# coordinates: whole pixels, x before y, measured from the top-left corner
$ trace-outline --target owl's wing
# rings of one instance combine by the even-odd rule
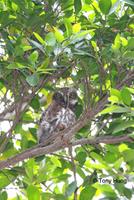
[[[55,126],[57,119],[56,117],[51,120],[48,118],[48,114],[49,110],[47,108],[42,114],[42,115],[40,119],[40,121],[39,128],[37,132],[38,139],[38,143],[42,143],[43,142],[50,137],[55,127]]]
[[[47,110],[46,110],[42,113],[39,123],[39,127],[37,131],[38,143],[41,143],[47,139],[49,135],[49,131],[50,125],[46,118]]]

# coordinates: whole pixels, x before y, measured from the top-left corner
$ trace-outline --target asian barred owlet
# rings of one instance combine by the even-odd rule
[[[39,128],[37,133],[38,137],[38,142],[41,143],[42,143],[53,134],[63,130],[74,124],[76,120],[76,117],[74,112],[76,107],[77,101],[77,94],[76,89],[67,87],[64,87],[55,92],[52,98],[52,102],[48,107],[43,113],[40,120]]]

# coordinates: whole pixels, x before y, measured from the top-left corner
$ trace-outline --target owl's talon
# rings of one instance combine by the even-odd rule
[[[61,142],[62,141],[64,146],[69,146],[69,140],[65,139],[63,135],[61,138]]]

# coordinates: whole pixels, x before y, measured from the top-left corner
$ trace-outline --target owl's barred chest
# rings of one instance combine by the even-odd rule
[[[57,120],[56,124],[58,125],[61,125],[61,128],[63,125],[63,129],[66,128],[75,123],[76,119],[75,114],[69,109],[62,108],[57,114],[57,118],[56,116]]]
[[[56,110],[56,113],[55,111],[51,112],[52,110],[49,110],[49,109],[44,113],[44,117],[42,119],[41,124],[45,129],[49,130],[49,132],[59,131],[64,130],[64,129],[69,127],[70,126],[75,123],[76,119],[76,117],[74,113],[68,108],[66,108],[62,107],[62,108]]]

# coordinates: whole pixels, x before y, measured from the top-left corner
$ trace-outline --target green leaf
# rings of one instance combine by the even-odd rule
[[[96,192],[96,189],[90,186],[85,187],[81,192],[80,195],[80,200],[91,200],[94,196]]]
[[[118,199],[115,197],[117,197],[115,192],[111,185],[105,184],[96,184],[94,187],[98,188],[100,191],[108,197],[114,197],[111,199]]]
[[[32,43],[35,47],[39,49],[44,53],[45,53],[44,47],[39,43],[33,40],[29,39],[30,43]]]
[[[23,120],[26,121],[24,120],[28,121],[32,121],[33,119],[31,115],[27,113],[24,113],[23,116]]]
[[[0,189],[1,189],[7,186],[11,183],[16,179],[16,175],[15,177],[9,170],[3,170],[5,171],[1,171],[0,174]]]
[[[34,73],[33,75],[30,75],[26,77],[26,81],[30,84],[29,85],[34,87],[35,86],[39,83],[39,78],[38,74]]]
[[[5,191],[4,191],[0,193],[0,200],[7,200],[8,198],[7,192]]]
[[[69,184],[67,189],[66,194],[68,197],[72,195],[75,191],[77,187],[77,185],[75,181]]]
[[[61,30],[60,30],[55,27],[54,28],[54,32],[56,40],[60,43],[64,40],[64,37]]]
[[[76,34],[71,36],[70,41],[71,44],[74,44],[84,39],[86,38],[84,37],[88,37],[90,41],[90,39],[94,36],[94,31],[88,30],[84,31],[79,31],[81,32],[77,33]]]
[[[53,199],[53,194],[46,192],[45,192],[41,194],[41,200],[48,200]]]
[[[40,105],[40,103],[38,97],[37,96],[33,98],[30,104],[31,107],[36,110],[37,109],[39,109]]]
[[[86,176],[84,172],[81,167],[82,166],[79,167],[78,165],[76,169],[77,169],[77,172],[82,179],[84,179]]]
[[[35,128],[29,128],[29,130],[33,137],[37,139],[37,129]]]
[[[33,33],[34,35],[39,42],[44,45],[45,43],[45,41],[43,39],[38,33],[34,32]]]
[[[48,71],[55,70],[52,68],[47,68],[50,62],[50,58],[48,57],[47,56],[38,68],[37,67],[37,72],[42,72],[46,73]]]
[[[26,164],[25,169],[26,173],[30,180],[31,181],[32,181],[34,173],[33,169],[34,169],[35,162],[34,159],[29,159]]]
[[[77,23],[73,25],[73,32],[74,34],[80,32],[81,28],[81,27],[80,23]]]
[[[48,46],[54,46],[56,44],[56,40],[55,36],[53,32],[51,32],[47,34],[45,38],[46,41]]]
[[[130,38],[128,41],[127,49],[128,48],[130,50],[134,49],[134,38]]]
[[[51,160],[55,166],[59,167],[63,167],[61,165],[61,163],[57,157],[56,156],[52,156],[51,159]]]
[[[113,133],[114,134],[118,132],[123,131],[128,128],[130,127],[134,127],[134,121],[133,120],[131,121],[126,121],[128,122],[124,121],[122,122],[114,128]]]
[[[121,43],[123,47],[124,45],[124,47],[128,45],[128,40],[124,37],[120,37]]]
[[[10,64],[7,66],[7,69],[21,69],[28,68],[28,67],[20,63],[15,62]]]
[[[87,4],[91,4],[92,0],[85,0],[86,5]]]
[[[22,46],[22,47],[24,51],[24,52],[32,49],[32,46],[28,45],[26,45]]]
[[[28,200],[39,200],[40,198],[40,193],[36,186],[32,185],[28,186],[27,190],[27,194]]]
[[[111,96],[113,95],[114,96],[118,97],[120,100],[120,91],[116,89],[112,88],[110,92]]]
[[[122,100],[124,103],[125,104],[129,106],[130,106],[132,99],[130,91],[126,88],[123,88],[121,91],[121,96]]]
[[[134,51],[126,51],[123,55],[124,59],[129,60],[133,60],[134,58]]]
[[[119,50],[121,45],[120,34],[118,33],[115,38],[114,43],[114,45],[112,45],[113,50],[117,51],[118,50]]]
[[[127,188],[123,188],[124,197],[125,195],[128,199],[132,199],[133,198],[132,195],[133,192],[129,189]]]
[[[15,49],[15,55],[18,56],[22,56],[24,54],[24,50],[22,46],[16,46]]]
[[[120,144],[118,148],[120,153],[121,152],[128,150],[128,146],[127,145],[123,143],[124,144]],[[129,134],[129,136],[130,136],[130,135]]]
[[[100,114],[114,113],[123,113],[130,112],[130,109],[128,108],[123,107],[115,105],[111,106],[109,106],[109,107],[100,112]]]
[[[33,51],[29,57],[30,62],[33,64],[38,60],[39,53],[37,52],[39,51],[34,51],[34,53]]]
[[[72,32],[72,26],[70,21],[67,17],[66,19],[65,17],[64,22],[66,29],[67,35],[68,37],[71,36]]]
[[[99,6],[102,13],[106,15],[108,14],[110,9],[112,5],[111,0],[105,1],[107,0],[99,0]]]
[[[14,11],[17,11],[18,9],[18,5],[16,3],[12,2],[12,4],[11,4]]]
[[[131,161],[134,159],[134,149],[129,149],[127,150],[122,152],[124,159],[126,162]]]
[[[112,6],[110,9],[109,14],[111,14],[115,12],[118,8],[120,4],[120,0],[117,0]]]
[[[114,153],[108,152],[105,154],[105,158],[104,158],[107,163],[111,163],[111,164],[115,162],[116,162],[117,158],[117,155]]]
[[[107,99],[110,101],[114,104],[115,103],[119,103],[119,100],[117,96],[111,96]]]
[[[80,11],[82,7],[82,5],[81,0],[74,0],[74,6],[75,12],[77,15]]]
[[[76,156],[76,160],[78,160],[80,164],[82,164],[83,165],[86,160],[86,153],[84,152],[79,152]]]

